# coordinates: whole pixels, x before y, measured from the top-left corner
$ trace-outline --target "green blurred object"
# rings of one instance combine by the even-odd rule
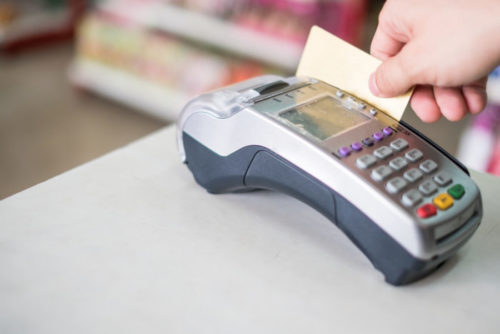
[[[460,184],[457,184],[455,185],[449,189],[448,188],[448,192],[453,198],[458,199],[459,199],[464,195],[465,191],[464,187]]]
[[[67,5],[68,1],[64,0],[45,0],[44,3],[44,7],[51,9],[57,9],[65,7]]]

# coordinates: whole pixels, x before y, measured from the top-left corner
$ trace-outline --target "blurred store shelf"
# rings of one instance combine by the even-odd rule
[[[59,41],[69,40],[73,35],[74,28],[79,19],[84,12],[86,4],[86,0],[68,0],[64,1],[56,0],[40,0],[36,1],[30,0],[8,0],[4,1],[0,1],[0,50],[8,52],[14,52],[31,47]]]
[[[303,48],[301,43],[289,41],[240,26],[229,21],[225,21],[219,18],[161,2],[154,2],[147,6],[137,2],[133,2],[124,6],[122,0],[105,2],[99,9],[105,13],[111,14],[154,29],[158,29],[177,36],[216,47],[241,56],[255,59],[290,72],[295,71]]]
[[[19,19],[15,20],[9,25],[0,26],[0,44],[5,45],[5,44],[44,32],[61,30],[66,28],[70,19],[70,11],[66,8],[55,10],[29,14],[24,16]]]
[[[262,74],[271,73],[292,76],[299,61],[309,28],[313,24],[319,24],[353,43],[359,42],[360,28],[363,24],[367,1],[363,0],[307,1],[303,2],[291,0],[260,0],[225,2],[217,2],[208,6],[202,1],[172,0],[110,0],[100,2],[82,21],[77,33],[77,54],[69,75],[75,85],[113,99],[166,120],[175,120],[183,104],[193,95]]]
[[[108,66],[90,60],[80,59],[73,62],[69,71],[69,76],[72,83],[78,87],[87,88],[91,87],[92,91],[100,95],[111,99],[115,101],[146,112],[151,115],[164,120],[172,120],[176,118],[178,113],[188,99],[187,95],[180,91],[175,91],[123,71],[114,69]]]

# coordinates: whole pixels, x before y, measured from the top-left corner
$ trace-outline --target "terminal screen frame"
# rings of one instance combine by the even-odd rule
[[[317,139],[323,141],[331,137],[371,120],[368,116],[358,111],[346,108],[340,101],[328,95],[313,101],[279,113],[279,117],[285,120],[290,124],[299,129],[299,131],[304,132]]]

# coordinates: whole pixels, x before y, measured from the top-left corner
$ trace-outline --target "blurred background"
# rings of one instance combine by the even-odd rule
[[[381,0],[103,0],[0,0],[0,199],[8,196],[86,162],[174,122],[184,103],[193,95],[264,73],[291,75],[295,72],[310,26],[316,24],[367,51],[376,26],[378,13],[383,4]],[[485,112],[457,123],[442,120],[433,124],[424,124],[411,112],[405,112],[405,119],[473,168],[500,175],[500,142],[497,135],[500,122],[500,69],[491,74],[489,85],[490,103]]]

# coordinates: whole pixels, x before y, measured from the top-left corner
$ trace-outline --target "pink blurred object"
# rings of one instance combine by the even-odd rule
[[[248,9],[238,14],[235,20],[236,23],[261,32],[301,43],[305,42],[309,31],[312,25],[317,25],[334,34],[352,44],[359,45],[361,41],[361,31],[364,21],[367,4],[367,0],[333,1],[295,0],[248,0]]]

